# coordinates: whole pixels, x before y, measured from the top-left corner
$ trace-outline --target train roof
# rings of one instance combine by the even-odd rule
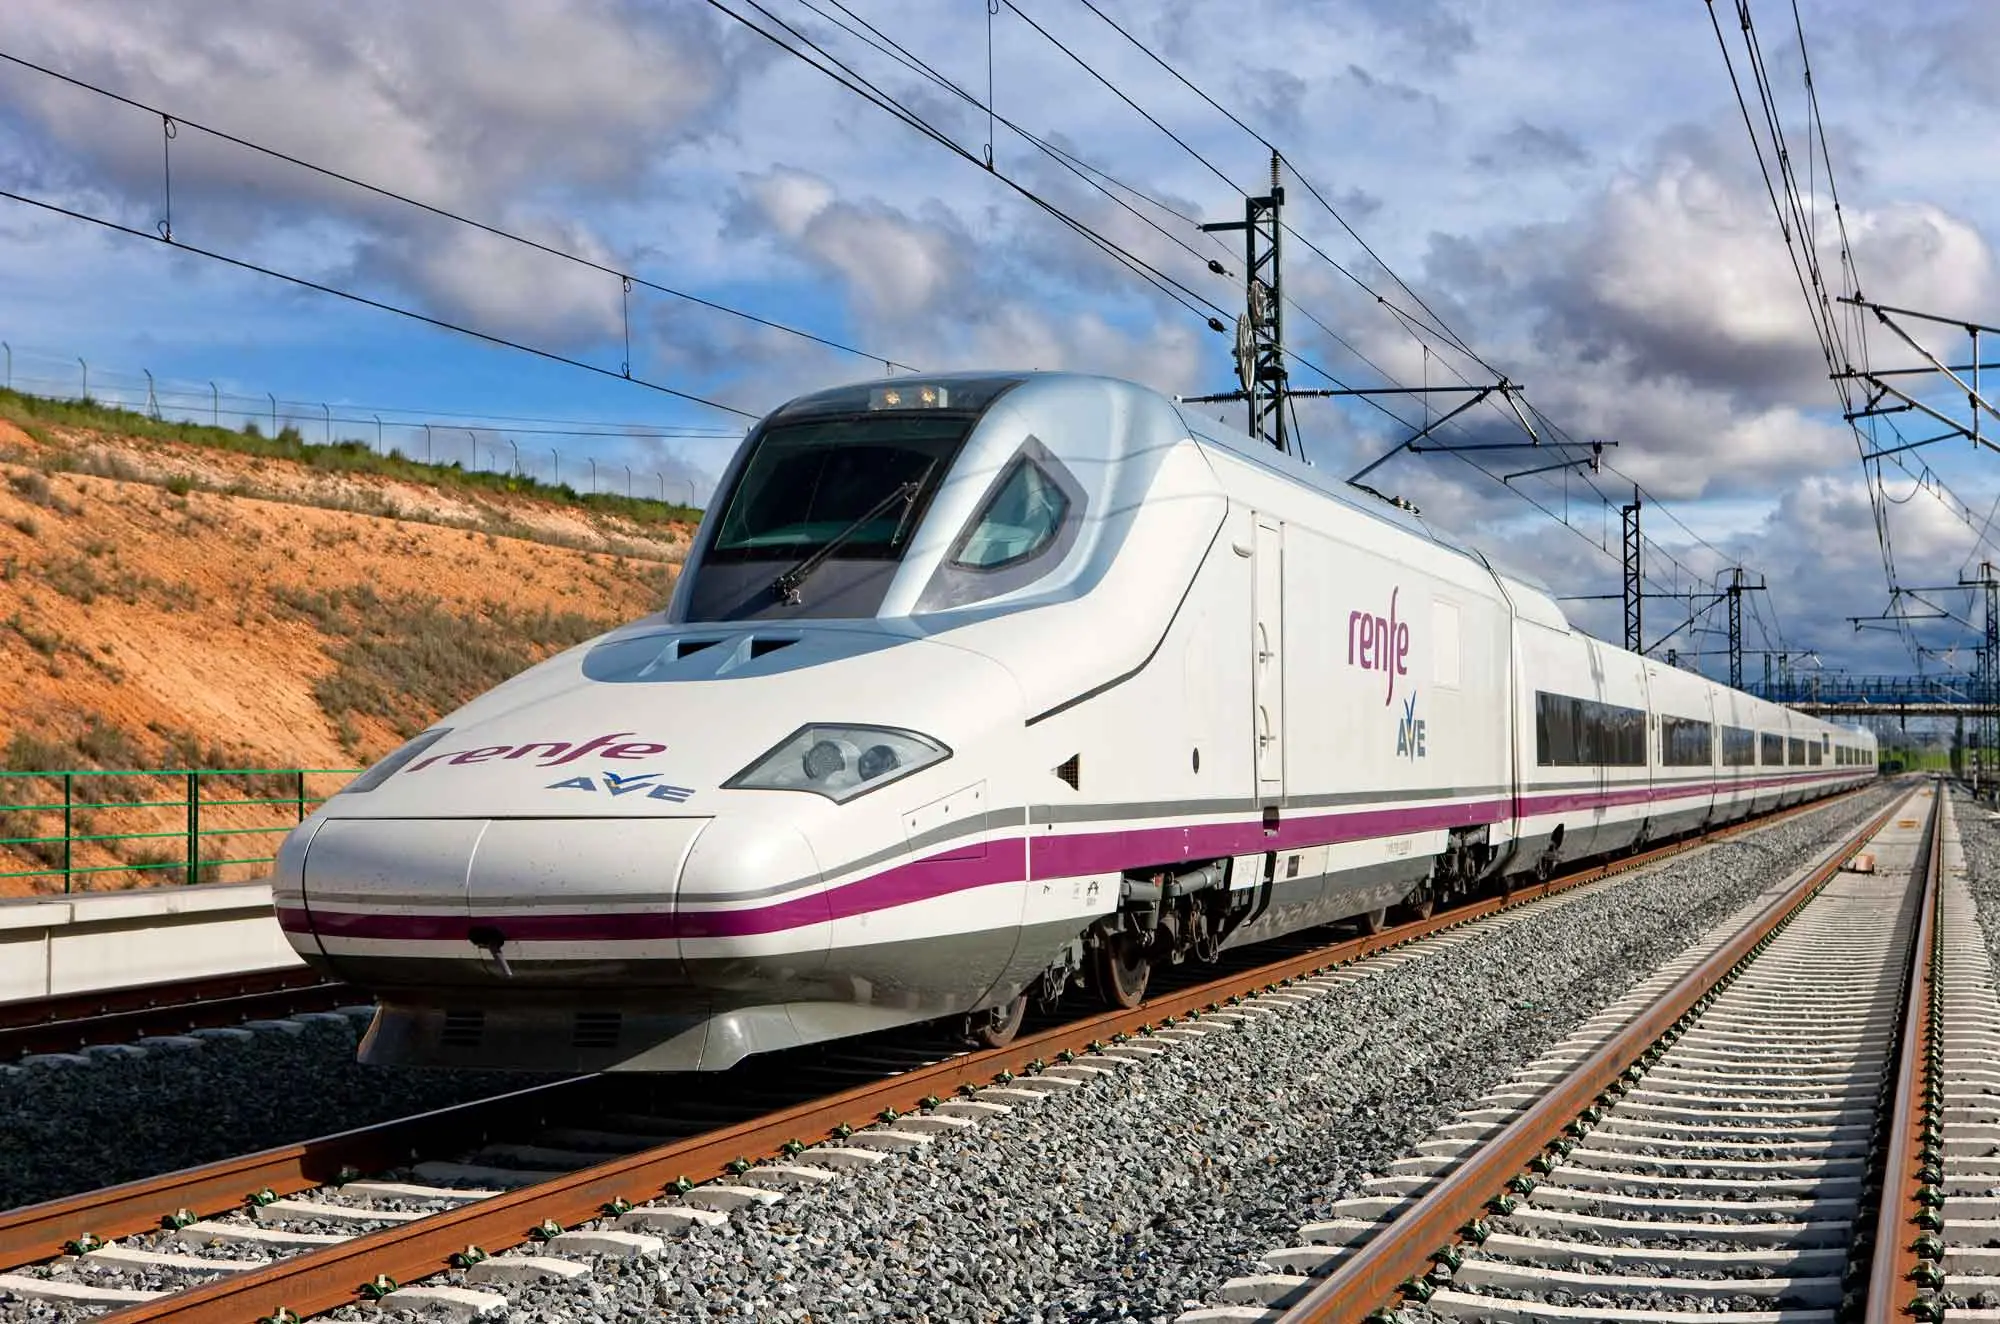
[[[1282,452],[1227,425],[1191,411],[1186,405],[1139,383],[1106,375],[1068,372],[964,371],[889,378],[848,384],[799,396],[772,413],[772,419],[864,408],[871,393],[884,388],[944,387],[952,411],[979,414],[1016,388],[1041,383],[1092,382],[1122,390],[1144,392],[1170,402],[1194,436],[1304,486],[1366,518],[1388,524],[1485,565],[1504,578],[1545,596],[1559,614],[1552,591],[1538,576],[1510,564],[1423,520],[1419,514],[1314,469],[1309,462]]]
[[[858,412],[871,408],[871,398],[883,390],[919,390],[942,387],[938,404],[945,411],[977,417],[1021,388],[1032,392],[1038,386],[1090,384],[1116,391],[1146,394],[1172,407],[1192,437],[1311,490],[1363,517],[1386,524],[1475,562],[1507,583],[1539,598],[1532,606],[1571,630],[1575,630],[1546,581],[1424,520],[1419,513],[1316,469],[1310,464],[1226,424],[1192,411],[1183,401],[1126,379],[1097,373],[1018,371],[966,371],[908,375],[849,383],[795,397],[767,415],[767,422],[816,414]],[[1865,727],[1841,728],[1865,736]],[[1689,673],[1710,684],[1720,684],[1698,673]],[[1516,598],[1516,611],[1531,604]],[[1759,704],[1768,701],[1745,695]]]
[[[1505,578],[1554,599],[1551,589],[1539,576],[1514,565],[1423,519],[1421,514],[1341,478],[1322,473],[1305,460],[1282,451],[1224,423],[1193,413],[1177,399],[1175,405],[1194,433],[1244,459],[1305,485],[1358,514],[1393,526],[1483,564]]]

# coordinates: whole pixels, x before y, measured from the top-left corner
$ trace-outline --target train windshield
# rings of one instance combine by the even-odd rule
[[[913,413],[810,419],[764,429],[725,504],[707,558],[716,561],[797,561],[824,551],[841,559],[896,560],[902,556],[932,497],[974,423],[965,416]]]

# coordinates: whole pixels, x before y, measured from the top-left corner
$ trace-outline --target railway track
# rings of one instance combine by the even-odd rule
[[[1967,890],[1947,869],[1950,812],[1941,789],[1920,789],[1624,997],[1426,1140],[1223,1290],[1221,1303],[1185,1313],[1181,1321],[1365,1321],[1387,1306],[1403,1319],[1830,1322],[1865,1310],[1869,1319],[1945,1318],[1942,1302],[2000,1286],[2000,1251],[1980,1249],[2000,1231],[2000,1164],[1990,1157],[2000,1139],[2000,1072],[1990,1065],[2000,1025]],[[1931,1021],[1933,959],[1941,963],[1939,1015]],[[1926,1062],[1938,1069],[1933,1108],[1925,1108]]]
[[[75,1310],[120,1308],[119,1319],[232,1320],[316,1313],[373,1294],[398,1305],[436,1304],[468,1316],[505,1304],[494,1289],[540,1277],[578,1275],[588,1264],[565,1255],[642,1255],[665,1234],[727,1219],[729,1211],[926,1144],[935,1133],[970,1127],[1213,1030],[1318,995],[1370,972],[1334,968],[1370,956],[1379,968],[1400,961],[1402,944],[1463,942],[1535,901],[1583,889],[1686,848],[1683,843],[1378,934],[1292,953],[1275,962],[1160,994],[1138,1009],[1054,1025],[997,1051],[969,1053],[876,1043],[845,1047],[801,1076],[796,1061],[730,1073],[707,1100],[689,1101],[683,1089],[648,1096],[634,1077],[592,1077],[0,1215],[0,1293]],[[458,1263],[465,1287],[398,1287]],[[526,1242],[539,1254],[499,1254]],[[576,1229],[611,1216],[616,1226]]]
[[[1870,1295],[1870,1324],[1901,1318],[2000,1321],[2000,997],[1966,877],[1966,862],[1946,807],[1948,827],[1942,838],[1931,933],[1924,944],[1929,980],[1911,999],[1915,1018],[1907,1034],[1923,1051],[1911,1056],[1901,1098],[1909,1103],[1891,1125],[1892,1152],[1876,1239],[1876,1277],[1894,1288]]]
[[[326,1011],[367,1000],[359,991],[301,966],[296,966],[29,999],[0,1002],[0,1063],[38,1054],[74,1053],[91,1046],[131,1043],[144,1038],[184,1035],[191,1031]]]

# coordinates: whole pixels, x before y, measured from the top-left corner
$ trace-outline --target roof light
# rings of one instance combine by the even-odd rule
[[[882,410],[949,407],[949,392],[945,387],[931,384],[912,384],[875,388],[870,391],[869,406],[870,410]]]

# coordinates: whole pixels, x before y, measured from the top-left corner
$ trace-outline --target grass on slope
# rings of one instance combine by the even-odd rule
[[[701,512],[689,506],[605,493],[581,494],[567,484],[551,485],[530,477],[464,468],[457,463],[432,464],[411,460],[396,450],[381,456],[363,441],[349,440],[309,445],[296,428],[287,426],[274,437],[265,437],[252,421],[241,431],[214,426],[159,420],[140,412],[102,405],[94,401],[56,401],[0,389],[0,415],[46,445],[61,446],[51,427],[84,429],[111,435],[150,439],[292,461],[321,471],[371,474],[442,488],[537,499],[621,517],[646,526],[695,521]]]
[[[362,756],[356,718],[377,718],[406,740],[449,711],[552,654],[604,632],[620,622],[568,611],[524,610],[490,601],[476,614],[461,614],[435,598],[417,594],[381,594],[366,585],[317,591],[273,586],[272,598],[338,642],[328,649],[336,670],[315,684],[315,696],[345,748]]]

